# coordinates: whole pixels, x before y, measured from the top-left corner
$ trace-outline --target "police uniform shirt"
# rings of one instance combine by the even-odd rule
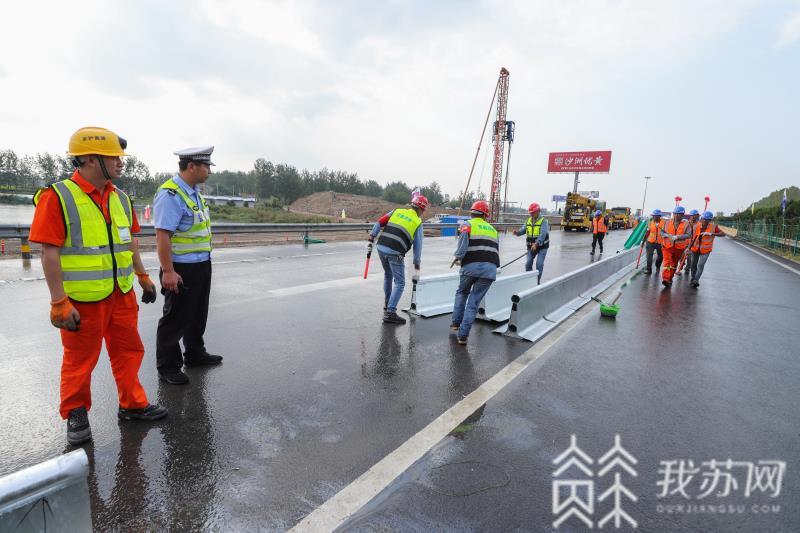
[[[154,227],[172,232],[179,231],[187,231],[193,226],[194,220],[193,212],[178,194],[172,194],[164,189],[159,189],[155,197],[152,208],[153,212]],[[178,255],[172,252],[172,261],[180,263],[195,263],[210,260],[210,252],[203,251],[201,252],[192,252]],[[201,201],[196,190],[188,185],[177,173],[173,179],[180,187],[197,205],[201,205]]]

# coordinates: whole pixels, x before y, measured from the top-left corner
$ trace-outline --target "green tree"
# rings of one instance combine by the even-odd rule
[[[364,190],[364,194],[368,196],[380,198],[383,192],[383,188],[377,181],[373,180],[369,180],[365,183]]]
[[[390,182],[384,189],[382,196],[383,199],[390,202],[404,204],[409,202],[411,190],[403,181],[396,181],[394,182]]]
[[[439,206],[443,204],[445,200],[441,190],[441,186],[435,181],[430,184],[430,185],[420,188],[420,192],[428,199],[431,205],[435,206]]]

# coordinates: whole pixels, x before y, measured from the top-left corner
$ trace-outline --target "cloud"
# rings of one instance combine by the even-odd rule
[[[778,39],[775,44],[776,49],[780,49],[785,48],[800,40],[800,11],[788,16],[788,18],[782,25]]]

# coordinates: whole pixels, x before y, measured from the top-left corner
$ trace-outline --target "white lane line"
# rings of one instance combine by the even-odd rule
[[[357,283],[366,281],[361,277],[353,277],[349,278],[338,279],[308,284],[293,286],[279,289],[275,289],[268,291],[269,294],[280,297],[289,296],[322,290],[335,287],[344,287],[357,284]]]
[[[600,305],[592,301],[484,383],[408,440],[307,516],[290,531],[295,532],[333,531],[370,501],[422,457],[465,419],[493,397],[546,352],[562,337],[575,327],[585,317],[596,310]],[[614,291],[631,276],[626,276],[602,293],[607,295]]]
[[[793,268],[778,261],[770,257],[765,254],[755,250],[750,247],[735,241],[732,241],[736,244],[755,254],[760,256],[798,275],[800,275],[800,270]]]

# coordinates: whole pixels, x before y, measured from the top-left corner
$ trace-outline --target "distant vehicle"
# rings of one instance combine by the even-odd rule
[[[614,207],[610,209],[611,215],[609,221],[612,229],[628,229],[633,227],[633,218],[631,214],[631,208],[627,207]]]
[[[577,193],[569,192],[567,196],[561,228],[566,231],[572,230],[575,231],[591,231],[591,220],[593,212],[598,207],[598,203],[604,204],[604,203],[581,195]]]

